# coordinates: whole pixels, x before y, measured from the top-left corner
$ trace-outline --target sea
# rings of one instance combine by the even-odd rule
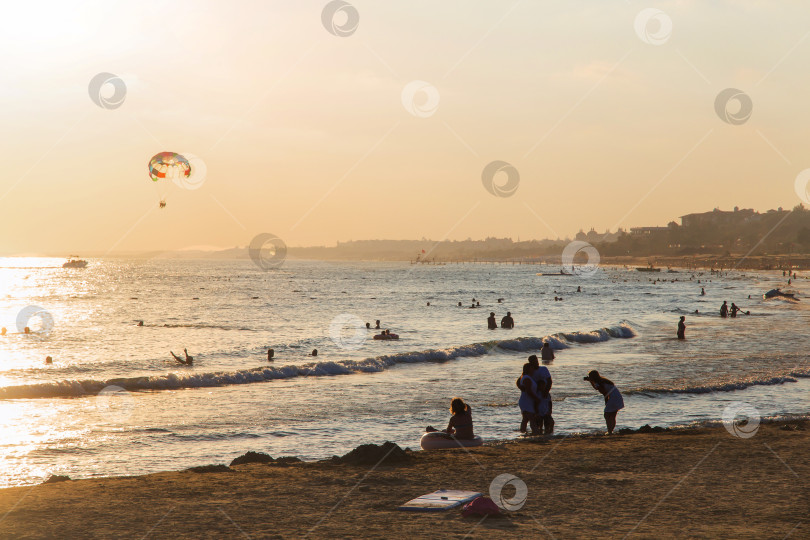
[[[570,276],[553,275],[560,267],[516,264],[413,264],[397,262],[325,262],[288,260],[267,269],[249,260],[91,259],[85,269],[62,268],[62,259],[44,258],[0,258],[0,353],[0,486],[32,485],[58,474],[76,478],[133,475],[228,462],[250,450],[312,461],[346,453],[361,444],[389,441],[417,450],[425,426],[446,427],[452,397],[461,397],[471,406],[476,433],[489,441],[519,438],[518,377],[528,357],[549,341],[557,356],[549,365],[557,435],[604,432],[603,399],[583,378],[593,368],[616,383],[625,398],[616,428],[671,427],[720,422],[740,407],[761,419],[810,415],[810,313],[807,299],[810,281],[800,274],[789,286],[782,272],[667,270],[655,273],[620,267],[594,267]],[[490,311],[500,320],[509,310],[515,321],[514,329],[487,329]],[[749,313],[726,319],[718,317],[723,300]],[[766,291],[779,287],[796,293],[796,299],[762,297]],[[374,340],[376,320],[399,340]],[[169,351],[183,357],[183,348],[195,359],[191,367],[176,363]],[[679,316],[686,316],[686,340],[675,339]]]

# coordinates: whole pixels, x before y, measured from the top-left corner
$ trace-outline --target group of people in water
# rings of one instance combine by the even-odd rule
[[[552,415],[553,404],[550,392],[552,387],[553,381],[550,371],[545,365],[541,365],[537,355],[531,355],[522,368],[522,373],[515,382],[521,393],[518,402],[521,414],[520,432],[533,435],[551,435],[554,431],[555,422]],[[608,435],[612,434],[616,426],[617,412],[624,408],[623,397],[613,381],[603,376],[596,370],[592,370],[582,379],[589,382],[593,388],[603,396],[605,405],[603,411]],[[447,427],[444,431],[447,435],[460,440],[469,440],[475,438],[472,419],[471,406],[458,397],[454,397],[451,401],[450,411],[452,415]],[[544,364],[554,359],[554,354],[549,342],[544,342],[541,352],[541,358]],[[426,432],[438,431],[432,426],[428,426]]]
[[[739,313],[743,313],[746,315],[750,315],[750,311],[745,311],[733,302],[732,302],[730,308],[727,301],[724,301],[720,308],[719,313],[721,318],[736,318]],[[681,316],[678,324],[677,337],[680,340],[684,340],[686,327],[685,320],[685,316]],[[706,296],[705,288],[701,287],[700,296]],[[699,310],[695,310],[695,314],[700,314]],[[749,300],[751,297],[749,294]]]
[[[724,301],[720,309],[720,316],[723,318],[736,318],[738,313],[744,311],[732,302],[731,307],[728,306],[727,301]],[[750,312],[746,311],[745,314],[750,314]]]
[[[511,315],[511,312],[507,312],[507,314],[501,319],[500,323],[500,327],[506,329],[512,329],[515,325],[514,320]],[[496,319],[495,313],[491,312],[487,320],[488,325],[488,329],[497,329],[498,325]]]
[[[379,334],[374,335],[372,339],[379,340],[399,340],[399,335],[391,333],[390,329],[381,329],[380,320],[375,321],[376,326],[374,328],[375,330],[382,330]],[[366,323],[366,330],[372,330],[370,323]]]

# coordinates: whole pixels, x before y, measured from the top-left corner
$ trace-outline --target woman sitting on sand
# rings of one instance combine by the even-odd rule
[[[474,439],[473,424],[471,413],[471,407],[460,398],[456,397],[451,400],[450,410],[452,414],[447,429],[444,431],[458,439]]]
[[[592,370],[584,379],[590,382],[594,388],[604,396],[605,400],[605,404],[604,415],[608,432],[608,435],[612,434],[616,424],[616,420],[617,412],[624,407],[623,399],[621,394],[613,382],[608,379],[601,376],[596,370]]]
[[[457,439],[474,439],[473,424],[471,414],[471,407],[460,398],[456,397],[452,399],[450,410],[452,415],[447,428],[444,432],[448,435]],[[432,426],[428,426],[426,432],[433,432],[437,431]]]

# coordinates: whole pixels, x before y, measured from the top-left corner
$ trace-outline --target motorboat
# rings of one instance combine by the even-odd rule
[[[64,268],[85,268],[88,264],[88,262],[75,256],[71,256],[62,266]]]
[[[797,300],[795,297],[795,293],[786,293],[777,288],[770,290],[763,295],[764,299],[769,299],[779,297],[787,298]]]

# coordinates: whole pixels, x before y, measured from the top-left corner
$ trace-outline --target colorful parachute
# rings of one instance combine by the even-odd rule
[[[149,172],[151,179],[155,182],[164,179],[176,180],[190,177],[192,171],[190,163],[183,155],[172,152],[161,152],[152,157],[149,163]]]

